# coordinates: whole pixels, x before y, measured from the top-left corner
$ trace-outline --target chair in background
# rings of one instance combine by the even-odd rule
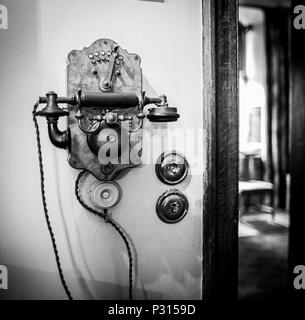
[[[260,180],[252,179],[254,175],[255,171],[255,160],[258,156],[257,152],[240,152],[240,168],[239,193],[239,203],[240,217],[247,212],[250,206],[255,208],[263,212],[267,212],[271,214],[273,219],[275,214],[274,205],[274,185],[269,182]],[[270,205],[265,205],[264,201],[268,196]]]

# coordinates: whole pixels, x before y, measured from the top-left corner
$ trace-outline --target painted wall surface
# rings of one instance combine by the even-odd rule
[[[158,94],[166,93],[170,101],[179,108],[181,117],[178,123],[166,126],[172,131],[177,128],[201,130],[202,124],[201,25],[201,0],[167,0],[163,3],[135,0],[65,0],[1,0],[8,9],[8,30],[0,30],[0,132],[1,154],[0,187],[0,264],[7,265],[9,272],[9,290],[0,292],[0,299],[66,299],[59,280],[54,257],[44,218],[41,200],[37,150],[31,112],[37,97],[52,89],[60,95],[66,95],[66,57],[72,49],[81,49],[100,38],[111,38],[128,51],[137,53],[141,57],[145,89]],[[186,194],[189,200],[189,212],[181,222],[171,225],[161,222],[155,212],[155,204],[158,198],[168,187],[160,182],[154,173],[154,164],[148,164],[132,170],[123,178],[118,181],[123,191],[122,201],[112,211],[113,218],[122,226],[132,240],[135,251],[135,299],[201,299],[202,259],[202,167],[191,167],[190,176],[178,188]],[[48,139],[45,120],[39,119],[42,141],[48,206],[66,278],[75,299],[128,299],[128,257],[123,241],[113,229],[98,218],[87,212],[77,203],[74,193],[74,184],[78,171],[70,167],[66,161],[67,153],[52,146]],[[199,152],[197,159],[200,165],[203,158],[200,132],[197,141],[188,144],[187,151],[178,142],[175,148],[183,152],[191,163],[194,158],[192,148]],[[160,138],[156,135],[144,141],[144,156],[149,150],[148,145]],[[150,134],[153,127],[160,128],[146,122],[145,126]]]

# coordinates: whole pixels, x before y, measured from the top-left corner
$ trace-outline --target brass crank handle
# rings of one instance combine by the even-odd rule
[[[112,88],[113,83],[112,82],[112,77],[114,69],[115,63],[115,61],[118,55],[117,51],[118,47],[118,45],[115,45],[111,53],[111,56],[109,60],[109,64],[108,69],[106,73],[105,77],[101,82],[100,80],[99,88],[103,91],[110,91]]]

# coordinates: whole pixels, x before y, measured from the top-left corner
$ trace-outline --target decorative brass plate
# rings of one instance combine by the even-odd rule
[[[109,39],[101,39],[94,42],[92,45],[81,50],[74,50],[69,53],[68,58],[67,74],[68,96],[75,94],[79,88],[84,92],[105,94],[114,93],[118,94],[123,93],[135,93],[140,101],[142,98],[142,71],[140,65],[140,57],[136,54],[132,54],[123,49],[115,42]],[[99,142],[103,137],[93,134],[86,134],[80,130],[76,117],[77,111],[74,106],[69,105],[68,125],[71,133],[71,152],[68,159],[71,166],[77,169],[86,169],[95,176],[98,180],[113,180],[125,169],[137,166],[140,163],[134,163],[130,154],[131,150],[136,150],[140,151],[142,147],[141,130],[136,130],[129,134],[127,130],[115,130],[121,133],[113,143],[117,143],[120,150],[117,161],[109,163],[101,163],[99,159],[97,150],[102,142]],[[125,114],[131,115],[138,113],[139,106],[127,109],[112,109],[119,116]],[[98,108],[89,108],[82,111],[85,117],[96,117],[100,115]],[[133,128],[141,128],[141,122],[137,117],[133,117],[132,124]],[[127,148],[120,148],[123,145],[122,140],[127,141]],[[84,124],[86,127],[86,121],[84,120]],[[113,129],[110,125],[109,130]]]

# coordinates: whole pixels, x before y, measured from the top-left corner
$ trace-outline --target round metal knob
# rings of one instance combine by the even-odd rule
[[[108,112],[105,117],[106,118],[106,122],[111,123],[116,123],[117,121],[117,114],[113,112]]]
[[[187,177],[189,165],[185,157],[181,154],[175,151],[171,151],[169,152],[165,152],[160,155],[155,166],[155,170],[157,175],[161,182],[169,185],[173,185],[177,184],[181,182]]]
[[[185,216],[188,211],[188,201],[185,195],[178,190],[175,189],[164,192],[159,198],[156,205],[156,211],[158,216],[163,222],[168,223],[176,223],[182,220]]]
[[[104,83],[102,84],[103,86],[103,88],[107,89],[111,87],[111,85],[109,81],[106,80],[102,82]]]

